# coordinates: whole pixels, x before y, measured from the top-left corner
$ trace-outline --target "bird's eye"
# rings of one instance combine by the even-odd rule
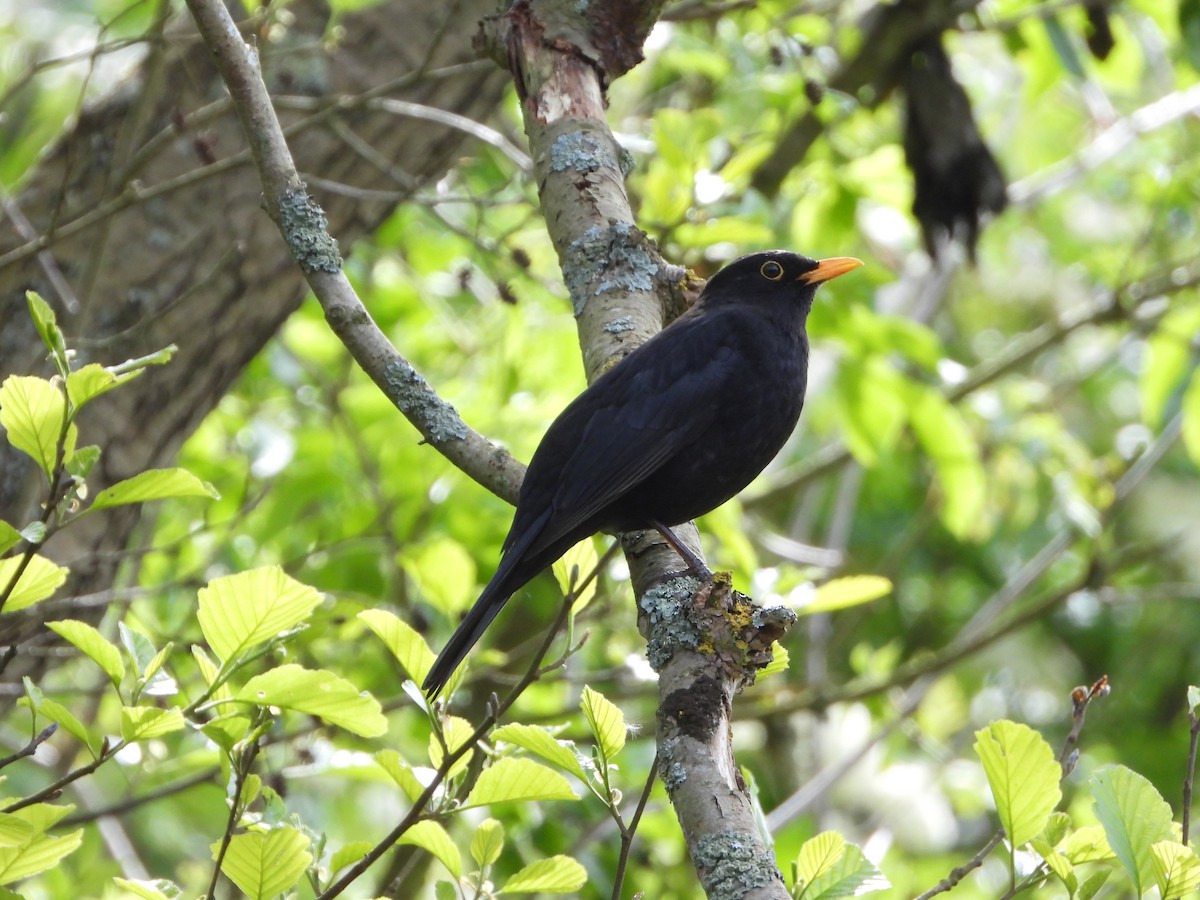
[[[783,276],[784,272],[783,268],[778,262],[772,261],[766,261],[760,268],[760,274],[769,280],[774,281],[779,281]]]

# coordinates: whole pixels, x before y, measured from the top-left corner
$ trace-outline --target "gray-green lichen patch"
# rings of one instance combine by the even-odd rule
[[[592,297],[615,291],[625,293],[653,291],[662,269],[646,233],[627,223],[617,223],[605,227],[593,225],[568,245],[563,266],[575,313],[578,317]]]
[[[550,171],[559,172],[571,170],[583,173],[607,167],[619,171],[619,164],[611,149],[594,135],[586,131],[574,130],[557,136],[553,141],[550,148]]]
[[[772,856],[763,850],[755,835],[747,832],[730,831],[704,835],[697,841],[692,850],[693,861],[701,871],[701,880],[709,900],[735,900],[742,897],[750,890],[783,880]]]
[[[680,745],[680,738],[671,737],[660,742],[658,748],[658,766],[659,776],[668,791],[672,792],[687,780],[687,772],[683,763],[674,757]]]
[[[390,363],[385,367],[384,375],[389,387],[389,397],[397,407],[406,413],[415,416],[421,424],[421,430],[433,444],[465,439],[468,435],[468,428],[452,405],[438,397],[423,377],[404,361],[397,360]]]
[[[702,587],[700,581],[692,576],[674,578],[654,586],[642,595],[639,604],[649,626],[647,658],[654,671],[660,671],[673,656],[682,650],[694,650],[699,646],[701,637],[690,613],[694,594]]]
[[[328,233],[328,221],[321,207],[302,188],[284,192],[279,201],[279,224],[293,256],[307,275],[319,271],[334,273],[340,271],[342,262],[337,243]]]
[[[616,334],[634,330],[636,326],[631,316],[621,316],[606,323],[603,327],[604,331],[611,334]]]

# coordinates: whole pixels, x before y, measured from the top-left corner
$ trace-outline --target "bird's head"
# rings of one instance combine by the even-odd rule
[[[836,257],[817,260],[784,250],[772,250],[747,255],[730,262],[708,280],[700,299],[709,304],[727,302],[745,302],[756,299],[787,298],[810,302],[819,285],[863,265],[861,260],[851,257]]]

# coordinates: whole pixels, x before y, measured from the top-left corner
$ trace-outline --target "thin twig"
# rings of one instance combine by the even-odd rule
[[[30,741],[25,747],[13,754],[0,760],[0,769],[34,754],[40,745],[52,736],[58,728],[58,722],[52,722]]]
[[[94,772],[102,765],[113,757],[126,745],[126,741],[119,741],[109,747],[103,747],[99,756],[92,762],[63,776],[40,791],[5,806],[0,812],[11,813],[56,797],[60,794],[63,788],[77,780]]]
[[[230,809],[225,829],[214,862],[210,883],[205,896],[207,900],[216,900],[216,891],[222,864],[241,814],[242,808],[241,798],[243,789],[253,763],[260,749],[260,744],[257,736],[240,752],[235,770],[235,782],[230,803]]]
[[[611,896],[613,900],[619,900],[635,834],[657,776],[658,758],[657,753],[651,764],[649,774],[633,816],[627,826],[621,823],[618,815],[618,823],[621,835],[621,848],[614,880],[614,886]]]
[[[193,787],[211,782],[220,772],[219,767],[212,767],[200,771],[187,778],[164,785],[156,790],[103,807],[89,810],[66,817],[58,824],[64,828],[71,826],[85,824],[103,818],[115,816],[131,811],[145,805],[188,790]]]

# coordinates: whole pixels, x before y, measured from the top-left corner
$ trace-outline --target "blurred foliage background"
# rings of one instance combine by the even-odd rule
[[[700,523],[710,563],[758,599],[803,604],[820,582],[849,573],[886,576],[894,590],[870,604],[806,619],[787,639],[791,668],[746,690],[736,711],[735,750],[754,780],[784,865],[808,836],[834,827],[862,845],[903,897],[921,892],[971,855],[994,829],[984,777],[971,748],[975,729],[1003,716],[1035,726],[1057,749],[1070,726],[1070,689],[1107,673],[1114,691],[1091,709],[1062,806],[1081,822],[1093,821],[1083,781],[1101,765],[1118,760],[1147,776],[1178,811],[1189,743],[1185,688],[1199,678],[1200,389],[1195,386],[1200,281],[1200,4],[1136,0],[1101,5],[1113,46],[1102,60],[1090,48],[1087,4],[993,0],[963,14],[944,42],[984,138],[1008,180],[1009,207],[985,225],[972,266],[961,247],[944,244],[935,266],[912,214],[913,180],[904,158],[904,95],[864,98],[824,87],[840,62],[860,52],[862,5],[774,0],[726,4],[680,1],[653,30],[643,63],[610,88],[610,122],[634,162],[627,182],[640,223],[670,259],[707,275],[736,254],[769,247],[864,258],[868,267],[822,292],[809,324],[814,350],[808,406],[793,441],[749,491]],[[298,662],[333,669],[385,702],[391,730],[375,747],[298,721],[264,752],[259,767],[293,813],[336,845],[385,833],[403,805],[364,751],[385,745],[422,759],[429,736],[425,719],[400,689],[401,672],[354,615],[375,605],[391,608],[439,647],[492,571],[512,510],[433,453],[357,369],[308,301],[188,441],[179,462],[219,488],[219,502],[166,502],[144,518],[104,629],[121,617],[162,644],[196,642],[195,590],[214,576],[274,562],[329,596],[290,651]],[[376,321],[473,427],[527,460],[548,422],[584,384],[569,304],[529,179],[511,153],[474,142],[447,173],[350,250],[346,266]],[[120,814],[119,824],[88,828],[82,849],[20,889],[26,897],[120,896],[111,883],[134,856],[146,872],[201,891],[226,813],[213,748],[180,733],[121,760],[70,788],[93,809],[209,772],[197,785]],[[0,5],[0,184],[14,192],[46,143],[135,56],[155,5],[79,1]],[[530,688],[515,713],[523,721],[567,724],[565,735],[583,739],[577,699],[584,683],[600,689],[645,729],[625,748],[618,779],[628,797],[640,791],[652,760],[654,697],[622,562],[611,563],[574,630],[591,636],[562,672]],[[496,808],[509,836],[500,871],[561,851],[577,856],[593,876],[582,896],[607,896],[618,843],[603,806],[585,801]],[[494,625],[457,700],[469,716],[514,675],[554,613],[561,590],[548,576],[531,584]],[[658,899],[699,896],[672,813],[659,786],[639,830],[626,888]],[[63,659],[40,686],[102,732],[111,713],[89,662]],[[822,134],[771,195],[751,185],[793,121],[812,110]],[[961,897],[999,897],[1008,873],[992,860],[955,891]],[[510,93],[487,126],[522,147],[516,100]],[[40,784],[37,766],[13,767],[5,791],[15,796]],[[14,711],[0,729],[5,747],[23,745],[27,720]],[[176,677],[195,674],[180,650]]]

